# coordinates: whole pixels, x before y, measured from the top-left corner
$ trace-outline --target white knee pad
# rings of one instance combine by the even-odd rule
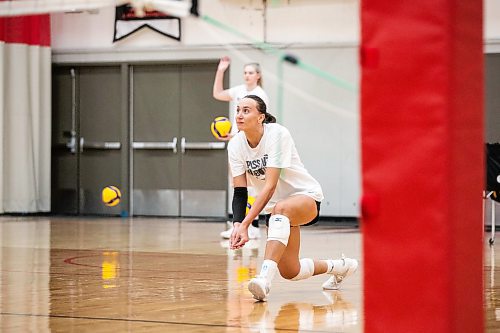
[[[314,262],[312,259],[308,258],[303,258],[301,259],[300,260],[300,269],[299,273],[295,277],[290,280],[295,281],[306,279],[314,275]]]
[[[290,233],[290,225],[288,217],[279,214],[277,215],[273,215],[270,217],[268,231],[268,236],[267,241],[274,240],[278,241],[282,243],[287,246]]]

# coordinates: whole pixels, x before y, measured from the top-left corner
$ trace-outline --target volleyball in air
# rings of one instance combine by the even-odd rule
[[[220,138],[226,138],[230,132],[231,130],[231,123],[227,117],[216,117],[211,124],[211,131],[215,138],[219,139]]]
[[[102,191],[102,200],[105,205],[110,207],[118,205],[120,202],[121,197],[121,193],[119,189],[115,186],[106,186]]]
[[[245,215],[246,215],[250,212],[249,211],[254,203],[255,202],[255,198],[252,196],[248,196],[247,202]]]

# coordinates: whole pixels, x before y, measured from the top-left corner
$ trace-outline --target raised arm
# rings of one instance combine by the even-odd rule
[[[224,90],[223,85],[224,74],[230,64],[230,58],[226,56],[221,58],[216,72],[214,81],[213,90],[213,97],[218,100],[223,101],[231,101],[231,97],[228,89]]]

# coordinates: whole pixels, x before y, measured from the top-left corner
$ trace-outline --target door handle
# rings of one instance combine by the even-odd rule
[[[174,154],[177,154],[177,137],[174,137],[174,139],[172,141],[173,148],[172,149],[174,152]]]
[[[86,142],[84,137],[80,137],[79,142],[79,148],[80,154],[85,149],[118,150],[122,147],[120,142]],[[74,154],[76,153],[77,145],[77,140],[76,133],[72,131],[68,131],[67,136],[65,132],[65,136],[69,137],[69,140],[63,145],[70,150],[71,153]]]
[[[172,142],[173,148],[173,153],[176,154],[177,152],[177,137],[174,137]]]
[[[177,137],[174,137],[172,141],[170,142],[133,142],[132,144],[132,148],[135,149],[172,149],[173,153],[176,154],[177,152]]]
[[[225,142],[186,142],[186,140],[183,136],[181,139],[181,151],[184,155],[186,149],[197,150],[216,150],[225,149]]]
[[[65,131],[63,134],[63,136],[69,138],[69,139],[64,146],[70,150],[70,153],[75,154],[76,152],[76,132],[74,131]]]
[[[107,150],[117,150],[121,149],[121,143],[119,142],[97,142],[87,141],[86,143],[83,137],[81,137],[80,142],[81,152],[84,148],[86,149]]]

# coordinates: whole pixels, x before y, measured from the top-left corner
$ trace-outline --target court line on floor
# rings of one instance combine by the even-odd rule
[[[251,326],[224,325],[220,324],[198,323],[176,322],[155,320],[141,319],[112,318],[102,317],[76,316],[45,314],[14,313],[6,312],[0,312],[0,315],[20,316],[29,317],[44,317],[49,318],[72,319],[92,320],[103,321],[108,321],[131,322],[136,323],[159,324],[176,325],[206,327],[234,328],[244,328],[251,329],[255,327]],[[275,330],[284,331],[297,332],[297,329],[277,328],[269,328]],[[331,333],[336,333],[331,331],[300,330],[304,332]],[[337,333],[340,333],[343,331],[338,331]]]
[[[92,264],[82,263],[76,262],[76,260],[90,258],[102,257],[102,254],[97,253],[86,255],[76,256],[64,259],[63,260],[64,264],[79,266],[101,270],[103,266],[96,264]],[[179,270],[155,269],[147,268],[143,268],[139,269],[132,269],[136,272],[175,273],[194,273],[190,270],[185,271]],[[144,256],[165,257],[164,253],[153,253],[147,252],[143,253],[139,252],[133,253],[120,253],[120,256],[124,257],[129,256],[138,256],[136,257]],[[214,273],[212,269],[207,268],[207,271],[200,271],[199,268],[196,272],[197,275],[217,274],[219,273]],[[180,256],[186,256],[181,253],[174,253],[175,255]],[[120,268],[120,271],[126,271],[131,269]],[[217,280],[223,281],[226,279],[214,279]],[[204,255],[207,257],[212,257],[212,255]],[[198,258],[201,256],[196,255],[192,255]],[[157,276],[157,278],[164,278],[161,276]],[[192,254],[187,254],[188,257]]]

